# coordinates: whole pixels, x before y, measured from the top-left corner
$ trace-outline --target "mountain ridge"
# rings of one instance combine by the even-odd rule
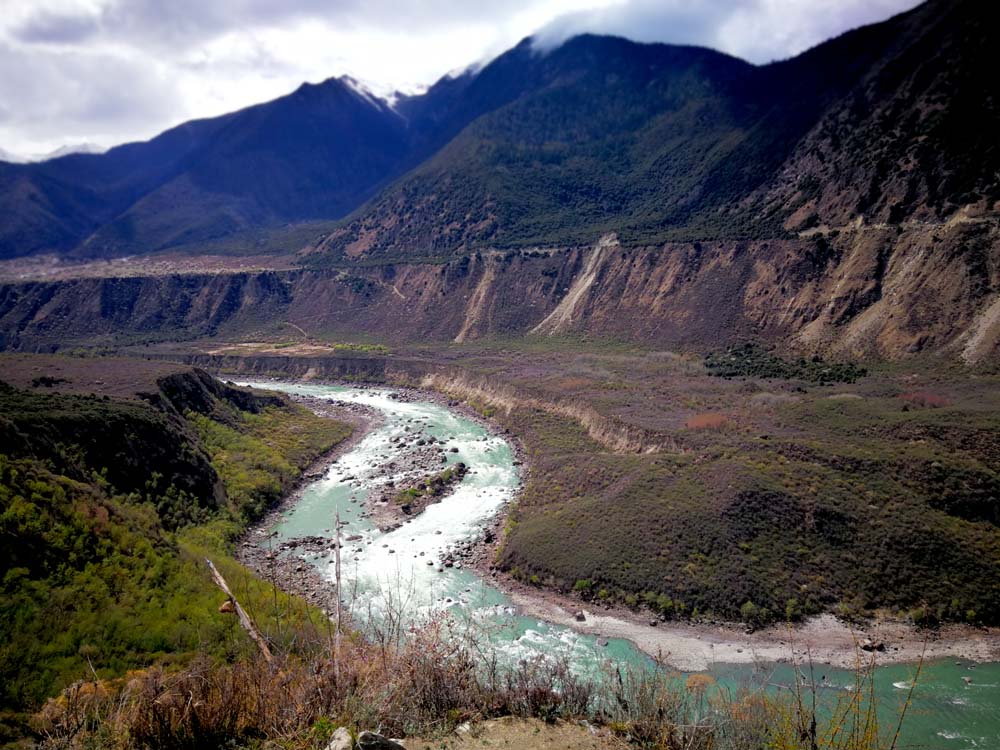
[[[313,220],[344,221],[320,249],[329,260],[343,255],[346,245],[359,242],[383,254],[453,252],[473,247],[592,243],[604,232],[616,231],[626,243],[721,237],[781,236],[795,228],[781,208],[800,199],[795,185],[786,184],[798,168],[833,102],[844,99],[864,79],[928,36],[947,42],[962,33],[986,50],[992,32],[974,27],[984,8],[977,0],[949,3],[933,0],[883,22],[851,31],[785,61],[756,66],[704,47],[635,43],[619,37],[582,34],[541,52],[530,37],[482,67],[443,77],[420,95],[399,95],[392,107],[344,77],[301,86],[289,95],[216,118],[187,122],[146,142],[121,145],[100,156],[77,155],[35,165],[0,165],[0,206],[8,217],[0,228],[0,258],[51,252],[79,257],[116,257],[209,242],[251,230]],[[1000,198],[998,185],[980,179],[980,193]],[[963,71],[960,51],[939,59]],[[966,196],[969,186],[960,180],[953,191]],[[976,85],[993,85],[982,75]]]

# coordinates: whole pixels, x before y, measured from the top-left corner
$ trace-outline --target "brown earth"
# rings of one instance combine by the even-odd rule
[[[487,747],[516,748],[527,750],[599,750],[628,747],[626,743],[613,737],[608,730],[587,725],[562,721],[550,724],[535,719],[523,720],[510,717],[486,721],[465,727],[465,731],[442,739],[427,740],[418,738],[405,739],[405,746],[410,750],[444,750]]]
[[[9,280],[0,287],[0,348],[22,350],[139,344],[222,336],[232,342],[271,340],[313,345],[357,341],[407,345],[414,341],[465,342],[528,336],[531,341],[570,337],[621,341],[651,347],[707,348],[756,337],[785,349],[853,357],[905,358],[917,353],[932,353],[969,364],[995,364],[1000,353],[1000,231],[994,218],[937,224],[852,226],[793,239],[676,243],[655,247],[621,247],[611,235],[589,248],[478,253],[441,264],[388,264],[332,270],[248,269],[154,272],[53,280]]]

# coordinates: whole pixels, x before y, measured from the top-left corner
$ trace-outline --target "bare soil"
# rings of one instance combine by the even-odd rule
[[[586,723],[560,722],[549,724],[536,719],[525,720],[507,717],[460,727],[461,731],[441,739],[428,739],[410,738],[403,741],[408,750],[431,750],[491,747],[505,747],[526,750],[601,750],[626,747],[625,743],[611,735],[609,731]]]

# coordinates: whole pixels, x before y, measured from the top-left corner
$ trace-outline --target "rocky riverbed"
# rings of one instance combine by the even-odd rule
[[[340,538],[342,564],[358,563],[366,553],[377,547],[387,554],[396,554],[398,545],[381,541],[379,537],[402,529],[430,507],[448,499],[472,470],[458,459],[459,443],[468,448],[469,435],[431,434],[426,417],[406,416],[399,420],[383,448],[368,455],[363,467],[340,470],[335,479],[343,488],[365,486],[365,491],[350,489],[347,500],[359,519],[364,519],[376,529],[359,533],[344,533]],[[336,605],[335,588],[322,572],[337,550],[333,517],[326,519],[323,526],[300,536],[279,538],[274,531],[302,498],[301,486],[265,517],[240,543],[238,559],[264,578],[330,613]],[[291,393],[294,399],[321,415],[352,422],[356,428],[352,437],[303,473],[303,482],[319,482],[335,470],[337,459],[358,445],[366,436],[384,424],[386,414],[363,404],[342,402]],[[489,545],[497,539],[502,521],[498,514],[491,514],[469,538],[453,541],[437,529],[441,542],[435,549],[414,552],[412,557],[431,572],[442,573],[482,563],[492,552]],[[397,389],[387,397],[398,404],[434,402],[491,431],[474,439],[478,451],[490,453],[494,427],[473,411],[439,395]],[[399,502],[401,494],[412,488],[420,492],[406,503]],[[357,392],[384,393],[381,389],[352,388]],[[401,538],[399,546],[404,547],[407,540]]]
[[[318,569],[307,561],[305,557],[333,553],[337,543],[328,537],[312,536],[286,542],[276,542],[272,529],[287,510],[300,500],[305,486],[321,478],[333,462],[352,449],[373,429],[380,425],[384,418],[378,410],[362,404],[338,402],[307,396],[291,394],[291,398],[321,416],[352,424],[353,430],[350,436],[313,462],[301,475],[296,487],[258,523],[250,529],[239,543],[236,556],[239,561],[264,579],[272,582],[284,591],[299,596],[328,614],[336,610],[336,590],[321,575]],[[325,529],[323,533],[332,533],[332,529]]]

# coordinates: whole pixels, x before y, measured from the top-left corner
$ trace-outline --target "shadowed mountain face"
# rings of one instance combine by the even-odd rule
[[[984,20],[980,2],[929,3],[892,20],[846,34],[789,61],[757,67],[702,49],[637,44],[606,37],[577,37],[549,54],[518,62],[534,84],[508,104],[478,118],[431,159],[396,182],[323,245],[326,257],[443,255],[484,246],[507,247],[592,243],[602,232],[616,232],[627,245],[689,240],[774,238],[823,224],[947,219],[964,205],[990,209],[1000,196],[1000,153],[990,134],[1000,125],[999,86],[986,61],[997,34]]]
[[[184,124],[146,143],[129,144],[100,155],[75,155],[35,165],[0,165],[0,200],[8,217],[0,226],[2,255],[15,256],[41,250],[52,250],[93,257],[129,254],[217,238],[246,228],[344,214],[389,174],[406,150],[405,123],[382,103],[357,92],[347,81],[331,80],[317,86],[305,85],[287,97],[219,118]]]
[[[382,257],[446,256],[481,247],[586,244],[612,230],[628,245],[677,240],[777,237],[823,224],[946,219],[963,205],[989,209],[1000,196],[997,80],[991,76],[990,54],[996,33],[985,20],[982,2],[932,2],[881,24],[853,31],[788,61],[757,67],[706,49],[634,43],[612,37],[580,36],[550,51],[536,50],[528,39],[479,71],[442,79],[423,95],[400,98],[393,109],[344,78],[304,86],[286,97],[222,117],[186,123],[146,143],[127,144],[100,155],[77,154],[38,164],[0,164],[0,258],[50,251],[82,257],[112,257],[209,242],[248,230],[353,216],[324,240],[310,260],[321,265],[363,255]]]

